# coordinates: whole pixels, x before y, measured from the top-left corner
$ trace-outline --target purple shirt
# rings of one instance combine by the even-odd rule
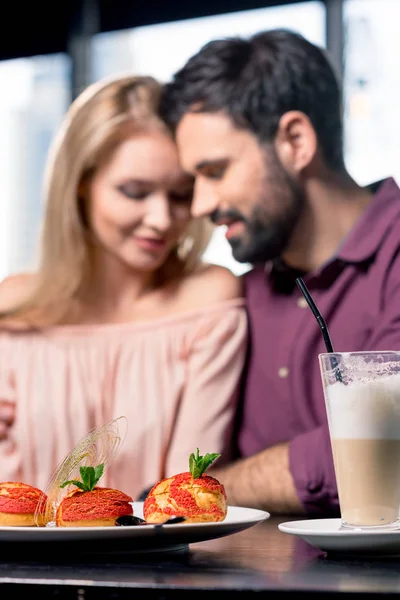
[[[318,358],[318,354],[327,351],[316,320],[297,287],[294,280],[300,274],[282,265],[275,265],[269,269],[257,267],[245,275],[251,339],[248,367],[245,378],[243,411],[238,440],[240,455],[248,456],[281,442],[290,442],[289,455],[290,467],[298,494],[308,514],[339,514],[339,507]],[[393,179],[389,178],[371,187],[375,193],[371,202],[334,257],[316,272],[308,273],[303,278],[327,324],[335,351],[400,350],[400,190]]]

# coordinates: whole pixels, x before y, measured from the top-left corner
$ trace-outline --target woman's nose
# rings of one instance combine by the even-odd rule
[[[144,217],[144,223],[149,227],[161,231],[167,231],[171,226],[172,222],[170,202],[167,195],[163,193],[160,193],[147,200],[145,216]]]

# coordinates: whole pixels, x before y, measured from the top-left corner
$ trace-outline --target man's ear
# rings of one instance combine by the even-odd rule
[[[302,111],[289,111],[280,118],[278,129],[275,138],[275,146],[277,154],[283,166],[291,173],[297,175],[303,171],[311,163],[317,152],[317,137],[313,126],[309,118]]]

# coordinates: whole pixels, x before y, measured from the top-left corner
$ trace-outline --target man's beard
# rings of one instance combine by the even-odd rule
[[[295,229],[304,210],[305,204],[305,198],[303,190],[298,183],[285,170],[276,156],[268,166],[271,174],[265,181],[263,185],[263,193],[252,211],[250,216],[246,218],[236,208],[223,212],[216,210],[210,218],[215,222],[223,217],[243,222],[245,226],[245,231],[243,235],[229,238],[234,259],[239,262],[253,264],[264,263],[282,256],[289,245]],[[269,204],[276,208],[267,208]],[[274,201],[270,202],[273,196]]]

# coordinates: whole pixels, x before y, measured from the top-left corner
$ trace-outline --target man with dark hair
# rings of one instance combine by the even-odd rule
[[[363,189],[347,173],[343,157],[343,137],[339,83],[325,52],[294,32],[273,29],[250,37],[215,40],[207,44],[166,84],[160,111],[175,133],[184,168],[196,177],[192,211],[194,216],[210,216],[214,223],[226,226],[226,236],[238,261],[251,263],[253,267],[244,277],[251,339],[238,434],[239,459],[214,473],[225,484],[230,504],[262,507],[271,512],[338,515],[339,505],[317,354],[326,350],[320,330],[295,282],[301,274],[326,320],[336,351],[391,350],[400,347],[400,191],[392,177]]]

